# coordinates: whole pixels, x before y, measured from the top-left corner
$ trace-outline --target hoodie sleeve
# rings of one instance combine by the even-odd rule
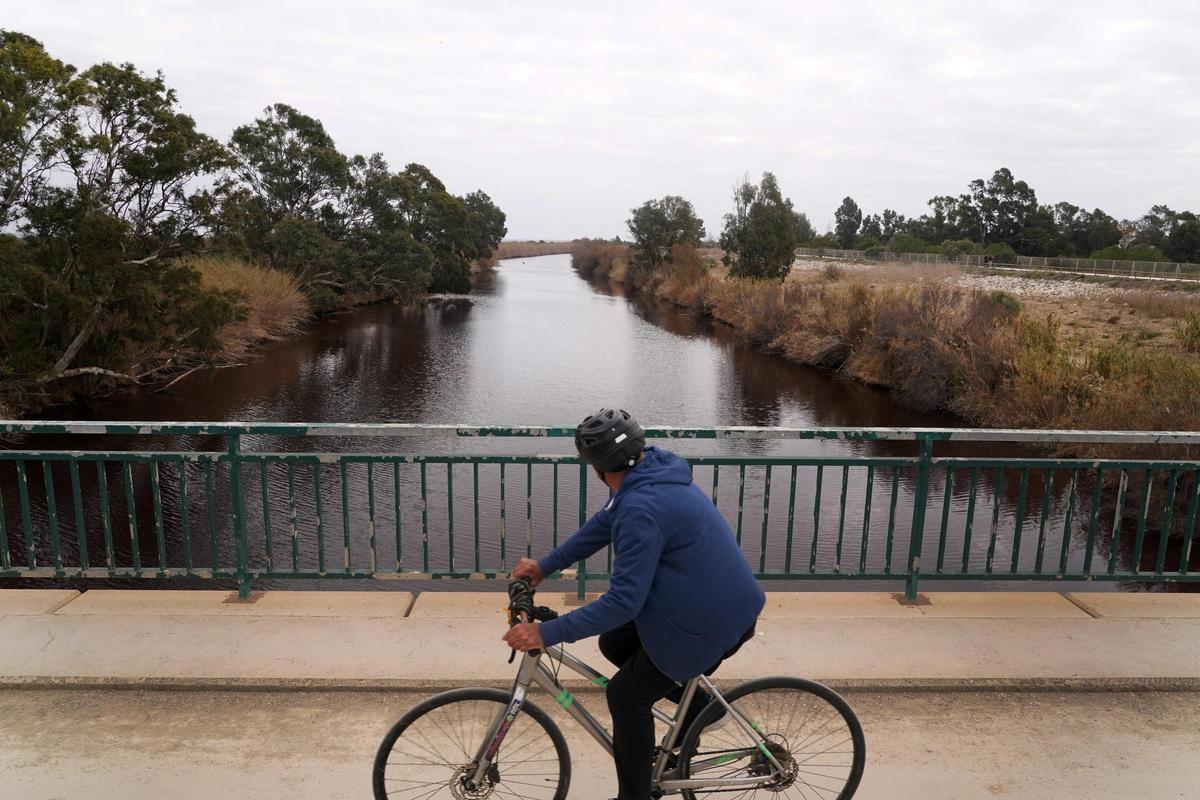
[[[633,620],[644,605],[663,550],[663,534],[655,518],[647,509],[631,506],[622,510],[619,521],[615,524],[613,540],[619,544],[614,559],[609,590],[596,601],[541,625],[541,634],[546,648],[564,642],[572,642],[602,633]]]
[[[574,534],[538,562],[545,577],[597,552],[612,541],[611,524],[611,514],[603,509],[594,515]]]

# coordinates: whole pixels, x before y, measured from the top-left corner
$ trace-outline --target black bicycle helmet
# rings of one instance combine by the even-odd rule
[[[575,438],[576,447],[582,460],[604,472],[621,472],[635,465],[645,446],[645,433],[639,423],[627,411],[604,408],[594,414],[587,417],[577,426]]]

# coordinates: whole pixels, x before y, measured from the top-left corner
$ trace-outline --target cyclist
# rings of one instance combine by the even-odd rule
[[[680,702],[683,683],[701,673],[710,674],[751,637],[765,598],[727,523],[703,491],[693,483],[688,462],[667,450],[645,445],[644,430],[628,412],[606,408],[584,419],[576,429],[575,443],[580,456],[611,491],[607,504],[570,538],[538,561],[522,559],[513,574],[539,584],[546,576],[613,544],[614,554],[609,590],[596,601],[545,623],[526,623],[512,627],[503,638],[512,647],[522,652],[599,635],[599,646],[606,658],[619,668],[605,689],[612,720],[619,800],[649,800],[655,746],[652,706],[663,697]],[[710,700],[699,692],[689,709],[681,734]]]

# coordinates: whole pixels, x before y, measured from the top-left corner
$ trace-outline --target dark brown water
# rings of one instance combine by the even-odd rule
[[[741,342],[731,331],[665,306],[632,301],[583,281],[570,269],[567,255],[505,261],[469,298],[435,300],[416,309],[380,304],[321,321],[304,335],[271,345],[260,358],[244,366],[191,376],[162,395],[143,390],[56,411],[55,417],[79,419],[356,422],[369,421],[495,424],[573,424],[600,404],[634,409],[643,420],[661,425],[940,426],[960,424],[948,416],[912,413],[897,406],[885,392],[796,367]]]
[[[571,425],[600,405],[628,408],[648,424],[671,426],[960,426],[954,417],[906,411],[882,391],[789,363],[745,344],[733,331],[660,304],[587,283],[570,269],[568,255],[504,261],[470,298],[439,298],[415,308],[381,304],[320,321],[304,335],[271,345],[251,364],[192,375],[165,392],[137,391],[54,412],[56,419],[128,420],[462,423],[484,425]],[[474,476],[469,465],[431,467],[426,477],[430,505],[420,508],[420,475],[415,466],[381,469],[355,464],[342,477],[333,466],[320,476],[304,469],[295,474],[298,524],[292,536],[281,496],[289,478],[284,468],[248,469],[241,479],[253,488],[268,482],[272,503],[264,508],[257,490],[248,494],[252,560],[310,568],[343,566],[343,540],[351,540],[353,568],[367,568],[368,531],[378,531],[378,564],[426,571],[474,568]],[[888,562],[889,539],[896,571],[906,560],[914,478],[910,470],[852,468],[800,469],[796,478],[796,514],[789,520],[790,474],[776,467],[769,497],[763,467],[748,468],[744,487],[738,467],[721,468],[717,498],[755,567],[880,572]],[[1061,552],[1076,566],[1084,534],[1078,519],[1067,521],[1066,478],[1035,473],[1023,503],[1015,479],[979,488],[978,503],[970,504],[967,472],[956,475],[944,508],[945,478],[935,476],[929,516],[935,532],[944,513],[951,532],[943,556],[951,567],[965,558],[974,571],[991,559],[1007,567],[1019,517],[1027,540],[1017,558],[1023,570],[1033,564],[1044,496],[1046,567],[1052,572]],[[536,555],[575,528],[578,505],[577,472],[509,467],[503,483],[497,466],[478,471],[479,568],[500,570],[528,551]],[[181,477],[171,465],[159,474],[167,564],[181,564],[186,534],[196,564],[229,563],[233,548],[226,500],[212,508],[196,505],[206,476],[192,467]],[[250,440],[247,450],[345,450],[462,453],[569,453],[570,440]],[[134,471],[132,515],[117,472],[109,476],[116,563],[129,564],[135,540],[143,563],[157,563],[151,475]],[[684,455],[912,455],[913,445],[836,442],[709,442],[671,442]],[[86,470],[82,478],[86,540],[94,564],[102,562],[97,478]],[[10,551],[23,553],[13,467],[0,466]],[[40,564],[47,559],[44,479],[33,465],[30,482]],[[107,439],[105,448],[219,449],[219,441]],[[215,518],[217,537],[183,528],[179,478],[188,486],[191,527]],[[63,550],[71,564],[79,551],[70,512],[61,514]],[[318,486],[333,507],[317,532],[312,498]],[[39,447],[84,447],[92,444],[39,437]],[[696,481],[711,491],[713,470],[697,467]],[[56,470],[53,478],[62,499],[70,476]],[[925,543],[924,564],[937,559],[937,541]],[[604,491],[593,485],[586,505],[594,511]],[[557,515],[550,499],[556,483],[561,491]],[[457,540],[450,546],[451,512],[457,521]],[[218,474],[215,485],[222,499],[227,479]],[[132,516],[137,524],[136,538],[123,525]],[[969,515],[975,539],[964,541]],[[265,550],[269,525],[275,552]]]

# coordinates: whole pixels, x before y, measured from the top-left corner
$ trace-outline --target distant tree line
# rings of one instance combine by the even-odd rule
[[[199,131],[159,72],[150,76],[130,64],[101,63],[81,72],[51,56],[37,40],[21,33],[0,30],[0,388],[43,383],[81,374],[99,374],[128,368],[139,352],[169,352],[175,347],[211,348],[216,332],[237,314],[235,299],[202,288],[198,274],[176,257],[203,252],[235,255],[295,275],[317,309],[337,307],[346,297],[408,297],[426,291],[467,292],[472,261],[489,258],[506,232],[504,213],[481,191],[454,197],[428,168],[416,163],[394,171],[380,154],[350,157],[340,152],[320,121],[282,103],[269,106],[259,118],[237,128],[224,144]]]
[[[1158,204],[1137,220],[1119,220],[1097,208],[1090,211],[1063,201],[1052,206],[1039,203],[1035,191],[1024,181],[1016,180],[1010,170],[1001,167],[987,180],[972,180],[964,194],[937,196],[928,201],[929,212],[911,220],[890,209],[866,216],[852,197],[846,197],[835,211],[833,233],[805,240],[805,246],[868,250],[885,247],[892,252],[938,252],[952,256],[971,254],[1051,256],[1157,261],[1200,262],[1200,218],[1191,211],[1176,211]]]

